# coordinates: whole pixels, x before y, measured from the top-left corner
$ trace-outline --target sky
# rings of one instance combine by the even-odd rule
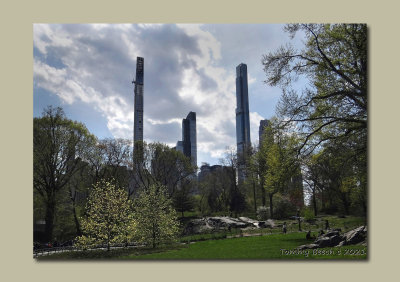
[[[177,141],[182,139],[182,121],[190,111],[197,112],[197,151],[198,167],[204,162],[217,165],[228,147],[236,147],[235,109],[236,105],[236,66],[242,63],[247,64],[251,139],[252,144],[258,144],[258,132],[260,120],[271,118],[275,113],[275,107],[283,90],[264,84],[266,77],[261,63],[262,55],[275,50],[281,46],[290,43],[297,48],[301,48],[303,41],[301,34],[292,39],[283,30],[284,25],[274,24],[33,24],[33,113],[35,118],[41,116],[44,109],[49,105],[63,107],[67,118],[84,123],[90,132],[99,138],[124,138],[133,139],[134,86],[132,82],[136,71],[136,57],[144,57],[144,140],[148,142],[160,142],[174,147]]]

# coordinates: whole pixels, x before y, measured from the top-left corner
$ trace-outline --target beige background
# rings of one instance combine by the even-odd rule
[[[0,5],[1,108],[1,197],[0,281],[115,281],[126,279],[134,281],[252,281],[293,280],[346,281],[352,279],[373,281],[398,276],[393,273],[398,265],[398,249],[399,220],[393,216],[398,215],[399,188],[394,179],[400,174],[397,170],[398,142],[397,106],[399,90],[393,86],[399,81],[398,34],[398,7],[393,6],[395,1],[377,1],[373,4],[362,1],[337,0],[333,1],[275,1],[271,3],[264,1],[205,0],[189,1],[168,0],[164,1],[142,1],[141,5],[133,1],[93,1],[36,1],[23,3],[18,1],[2,1]],[[369,166],[370,180],[369,262],[273,262],[269,261],[145,262],[37,262],[32,259],[32,119],[33,113],[32,78],[33,54],[32,23],[87,23],[108,22],[210,23],[274,23],[297,22],[363,22],[369,24],[370,52],[370,109],[369,114],[370,152]]]

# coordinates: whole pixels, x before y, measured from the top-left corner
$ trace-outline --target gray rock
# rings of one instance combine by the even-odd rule
[[[209,225],[217,227],[238,228],[245,228],[253,224],[246,222],[233,218],[229,217],[210,217],[205,219],[207,221]]]
[[[297,249],[301,250],[308,249],[314,249],[319,248],[319,245],[314,243],[310,244],[308,244],[299,246]]]
[[[322,237],[329,237],[336,236],[340,235],[340,234],[339,230],[330,230]]]
[[[255,227],[259,227],[259,222],[256,220],[251,219],[246,217],[239,217],[239,221],[240,220],[243,222],[250,224]]]
[[[330,238],[328,237],[321,237],[317,239],[316,239],[314,243],[320,247],[318,248],[330,247]]]
[[[186,225],[184,233],[187,234],[198,234],[211,232],[213,229],[213,227],[209,225],[205,219],[193,219]]]
[[[261,228],[274,228],[275,226],[275,224],[273,220],[269,219],[265,221],[262,221],[258,222],[258,227]]]
[[[359,243],[365,241],[367,237],[367,229],[365,226],[361,226],[357,228],[350,231],[349,231],[343,235],[344,243],[344,245],[351,245]]]

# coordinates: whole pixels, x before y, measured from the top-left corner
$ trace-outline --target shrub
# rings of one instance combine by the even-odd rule
[[[313,210],[310,208],[305,208],[303,212],[305,221],[310,222],[311,222],[315,220],[315,216]]]
[[[274,208],[273,215],[274,213],[274,218],[278,219],[282,219],[290,217],[288,216],[296,215],[296,210],[297,212],[296,206],[292,205],[288,198],[277,193],[274,197]]]
[[[261,221],[267,220],[270,216],[270,212],[269,207],[261,206],[260,205],[257,209],[257,219]]]

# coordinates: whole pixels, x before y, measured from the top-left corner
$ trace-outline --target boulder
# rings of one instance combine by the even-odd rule
[[[253,224],[248,222],[244,222],[238,219],[229,217],[208,217],[210,218],[206,218],[206,220],[208,223],[208,224],[217,228],[225,227],[228,228],[245,228],[249,226],[252,226]]]
[[[365,226],[361,226],[357,228],[350,231],[349,231],[343,235],[344,243],[342,244],[346,245],[350,245],[357,244],[366,240],[367,236],[367,227]]]
[[[360,244],[366,246],[367,244],[366,240],[367,236],[367,227],[363,226],[354,229],[340,236],[340,229],[329,230],[326,234],[324,234],[316,239],[313,244],[303,245],[299,246],[298,249],[324,248],[327,247],[339,247],[347,245]]]
[[[296,248],[300,250],[309,249],[314,249],[319,248],[319,245],[314,243],[310,244],[302,245]]]
[[[213,227],[209,225],[205,219],[204,218],[202,219],[194,219],[189,222],[186,226],[184,232],[186,234],[198,234],[211,232],[213,229]]]
[[[336,236],[340,235],[340,231],[338,230],[329,230],[325,235],[324,233],[323,237],[329,237]]]
[[[239,217],[239,221],[240,219],[241,221],[252,225],[256,227],[259,227],[259,222],[256,220],[251,219],[246,217]]]
[[[260,228],[274,228],[275,226],[275,224],[273,220],[269,219],[265,221],[261,221],[257,223],[259,224],[257,226]]]

